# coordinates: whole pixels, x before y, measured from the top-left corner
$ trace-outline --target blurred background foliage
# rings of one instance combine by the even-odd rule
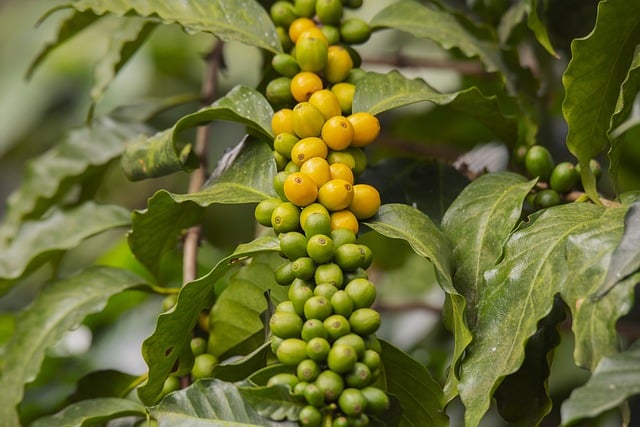
[[[67,11],[59,11],[36,27],[44,11],[63,2],[58,0],[0,0],[0,196],[3,201],[19,186],[25,163],[55,145],[68,129],[83,125],[87,117],[95,63],[105,51],[115,21],[104,19],[58,49],[38,68],[30,80],[25,79],[27,68],[46,43],[52,40]],[[371,167],[362,179],[379,187],[385,202],[403,202],[426,211],[435,222],[469,180],[451,166],[455,159],[478,144],[492,142],[492,134],[477,121],[449,109],[421,103],[381,114],[383,134],[368,154]],[[27,420],[59,408],[73,392],[78,378],[95,369],[116,369],[134,376],[147,371],[140,355],[140,342],[152,332],[162,299],[131,290],[113,299],[103,313],[92,316],[51,351],[38,379],[29,386],[21,411]],[[380,287],[378,307],[385,317],[380,335],[397,345],[428,366],[437,379],[445,379],[451,341],[441,322],[443,293],[435,283],[432,265],[416,255],[407,244],[366,232],[362,241],[372,247],[377,258],[371,272]],[[159,130],[172,126],[178,118],[197,109],[205,56],[215,42],[213,35],[188,35],[177,27],[161,26],[116,78],[96,108],[96,116],[140,100],[182,95],[194,100],[159,114],[151,124]],[[394,31],[382,31],[359,48],[365,70],[385,72],[398,67],[406,77],[420,77],[440,91],[449,92],[476,85],[488,96],[500,86],[496,77],[483,72],[479,63],[444,51],[432,43]],[[521,59],[538,58],[537,71],[545,80],[540,137],[548,141],[557,162],[570,158],[564,145],[565,127],[559,110],[563,95],[558,74],[567,62],[569,41],[590,31],[595,15],[596,0],[550,0],[548,12],[552,40],[562,58],[554,60],[535,43],[523,43]],[[144,269],[131,257],[123,230],[99,235],[66,254],[57,271],[43,267],[0,301],[0,345],[11,333],[13,314],[30,302],[41,283],[53,274],[64,275],[90,263],[123,266],[144,275]],[[252,206],[215,206],[208,208],[204,229],[206,240],[199,255],[203,273],[238,244],[252,240],[256,233]],[[187,191],[188,174],[131,183],[124,178],[117,163],[112,164],[97,193],[97,201],[117,203],[131,209],[144,209],[148,198],[160,188],[179,193]],[[264,62],[258,49],[230,42],[224,48],[225,69],[219,78],[219,96],[238,84],[259,86]],[[569,331],[565,328],[561,347],[556,352],[551,393],[562,400],[571,389],[586,380],[586,373],[573,366]],[[216,121],[211,132],[209,163],[211,171],[225,150],[237,144],[245,133],[239,125]],[[640,126],[635,126],[630,134],[623,176],[623,186],[640,189],[640,150],[638,146]],[[454,7],[472,7],[478,16],[498,23],[499,16],[489,16],[511,4],[506,0],[453,0],[445,2]],[[181,257],[178,247],[162,264],[167,282],[178,286],[181,281]],[[392,0],[368,1],[358,15],[368,20]],[[531,38],[522,27],[517,29],[512,37]],[[496,417],[486,417],[483,425],[500,425]],[[601,419],[604,425],[612,420],[605,415]],[[504,148],[491,154],[505,156]],[[0,207],[0,219],[4,214],[4,201]],[[455,423],[456,407],[450,413]]]

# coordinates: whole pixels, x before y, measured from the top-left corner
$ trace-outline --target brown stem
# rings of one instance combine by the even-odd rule
[[[201,96],[203,107],[209,104],[215,99],[217,83],[217,76],[222,66],[222,51],[223,43],[218,41],[206,58],[207,62],[201,90]],[[197,276],[197,257],[199,244],[202,232],[201,224],[192,227],[188,230],[184,239],[183,250],[183,283],[187,283],[194,280]],[[199,168],[191,174],[188,189],[188,193],[194,193],[200,190],[206,179],[207,163],[207,142],[209,138],[210,125],[199,126],[197,130],[194,152],[198,157],[200,161]]]

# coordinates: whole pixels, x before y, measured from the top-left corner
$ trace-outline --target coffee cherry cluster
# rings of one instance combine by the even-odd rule
[[[563,162],[556,164],[550,152],[546,147],[539,145],[533,145],[529,147],[517,147],[515,154],[515,159],[517,163],[524,167],[526,174],[533,178],[537,177],[540,181],[538,185],[527,198],[528,211],[547,208],[561,204],[566,194],[578,188],[580,175],[580,166],[569,162]],[[598,162],[592,158],[589,166],[597,179],[601,173],[601,168]]]
[[[369,425],[371,416],[382,413],[390,405],[386,393],[373,385],[380,374],[380,346],[375,334],[380,325],[380,314],[371,307],[376,297],[376,288],[365,272],[372,262],[372,250],[357,241],[360,221],[375,216],[380,206],[380,195],[373,186],[355,182],[367,165],[363,148],[373,142],[381,131],[378,119],[369,113],[352,111],[355,82],[361,74],[357,53],[348,45],[367,41],[371,31],[367,23],[356,18],[342,20],[344,7],[359,7],[363,1],[319,0],[298,0],[294,2],[278,1],[271,7],[271,15],[287,53],[274,55],[271,66],[280,76],[273,79],[266,86],[267,99],[277,108],[271,123],[274,135],[273,148],[278,171],[274,179],[274,188],[279,197],[264,200],[256,206],[255,217],[260,224],[274,229],[279,237],[282,256],[287,260],[274,271],[277,283],[288,287],[288,299],[278,305],[269,323],[273,338],[272,348],[279,362],[291,370],[273,376],[267,384],[286,384],[307,403],[298,415],[302,426],[332,425],[336,427]]]

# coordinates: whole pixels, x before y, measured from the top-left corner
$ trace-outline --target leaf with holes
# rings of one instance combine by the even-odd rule
[[[105,423],[112,420],[125,417],[136,416],[141,418],[147,416],[147,412],[145,407],[139,403],[129,399],[106,397],[80,401],[66,407],[59,412],[53,415],[41,418],[30,425],[33,427],[66,427],[70,426],[87,427]]]

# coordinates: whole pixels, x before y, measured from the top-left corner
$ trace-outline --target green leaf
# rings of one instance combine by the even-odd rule
[[[245,427],[254,426],[277,427],[297,427],[297,423],[286,421],[272,421],[259,415],[243,397],[235,385],[215,379],[211,380],[199,380],[187,388],[167,395],[158,406],[152,409],[152,415],[159,420],[159,427],[179,426],[190,427],[200,426],[205,427]]]
[[[419,102],[427,101],[442,106],[446,105],[476,119],[488,128],[499,138],[508,143],[516,143],[518,130],[518,123],[515,117],[506,115],[502,112],[496,96],[486,97],[475,87],[452,93],[443,94],[438,92],[422,79],[408,79],[395,70],[385,74],[368,72],[358,83],[353,102],[353,111],[366,111],[372,114],[377,114],[395,108]]]
[[[27,163],[24,179],[20,187],[8,197],[6,214],[4,222],[0,228],[0,248],[14,237],[22,220],[38,218],[69,193],[70,189],[90,178],[97,172],[105,168],[108,163],[122,153],[126,141],[140,133],[141,127],[137,125],[118,123],[107,116],[95,121],[92,127],[85,127],[69,132],[64,140],[51,149]]]
[[[501,45],[506,45],[514,29],[523,21],[524,17],[527,13],[528,6],[527,1],[521,0],[510,7],[503,15],[497,28],[497,34]]]
[[[276,169],[271,150],[265,143],[245,139],[225,156],[205,187],[199,192],[187,194],[173,194],[161,189],[149,199],[147,209],[134,212],[131,231],[128,236],[129,245],[138,260],[157,276],[162,260],[162,255],[175,247],[182,231],[197,223],[202,217],[205,207],[215,203],[225,204],[254,203],[269,197],[274,197],[272,182]]]
[[[31,64],[25,76],[29,79],[35,71],[54,49],[63,44],[86,28],[87,28],[103,17],[87,12],[80,12],[76,11],[68,18],[61,22],[57,35],[57,39],[45,46]],[[57,10],[53,9],[48,12],[40,19],[40,23],[46,19],[51,13]]]
[[[453,13],[425,6],[413,0],[394,2],[374,16],[370,23],[374,29],[391,28],[407,32],[419,38],[427,38],[439,44],[445,49],[457,48],[468,57],[478,56],[488,71],[500,71],[505,77],[509,77],[511,73],[503,61],[499,46],[492,40],[483,40],[478,38],[457,21]]]
[[[640,253],[638,249],[640,246],[640,201],[635,201],[629,208],[625,215],[624,228],[624,233],[620,242],[614,251],[610,262],[604,282],[600,287],[595,297],[600,299],[615,286],[619,282],[640,269]]]
[[[571,236],[568,240],[566,257],[571,273],[563,287],[561,294],[572,312],[572,329],[575,337],[574,360],[577,365],[592,370],[601,358],[617,352],[619,347],[619,336],[616,326],[618,319],[629,312],[633,305],[634,297],[634,287],[637,282],[633,277],[620,283],[602,299],[590,298],[600,287],[614,258],[616,249],[619,245],[623,234],[626,207],[607,209],[599,220],[593,222],[590,230],[586,230],[578,235]]]
[[[582,418],[594,417],[609,409],[615,408],[628,398],[640,392],[640,343],[636,341],[630,348],[621,353],[602,359],[586,384],[573,390],[569,398],[562,403],[561,411],[562,425],[568,425]]]
[[[56,414],[38,419],[30,427],[89,427],[122,417],[133,416],[147,417],[146,408],[139,403],[128,399],[116,398],[107,398],[109,397],[86,400],[68,406]]]
[[[110,297],[125,290],[143,284],[140,278],[125,270],[103,267],[91,267],[75,275],[47,286],[31,305],[18,315],[15,332],[12,339],[7,345],[5,355],[5,365],[10,367],[0,375],[0,385],[3,391],[3,403],[0,407],[0,425],[12,426],[19,425],[16,405],[22,400],[24,385],[36,378],[47,350],[59,340],[66,331],[75,327],[89,314],[101,311]]]
[[[256,90],[249,87],[240,85],[231,90],[223,97],[217,100],[210,106],[183,117],[171,128],[158,133],[150,137],[142,137],[128,145],[122,158],[121,164],[125,174],[130,180],[139,180],[152,177],[157,177],[183,170],[187,170],[196,166],[190,143],[180,140],[179,136],[185,130],[208,124],[215,120],[229,120],[244,124],[263,138],[271,141],[273,137],[270,128],[270,121],[273,114],[273,109],[263,95]]]
[[[248,403],[262,416],[276,421],[285,420],[297,421],[299,418],[298,412],[308,403],[300,396],[293,396],[289,387],[282,385],[276,385],[267,387],[239,387],[238,389],[245,400]]]
[[[76,384],[76,389],[72,395],[66,400],[67,404],[95,398],[110,397],[124,397],[128,392],[132,390],[132,386],[138,381],[139,377],[115,370],[110,369],[91,372],[79,379]]]
[[[526,0],[527,10],[528,14],[527,25],[533,32],[538,41],[549,53],[557,58],[559,58],[552,45],[545,24],[541,20],[538,14],[538,0]]]
[[[520,218],[523,201],[536,182],[528,181],[519,174],[505,172],[487,174],[474,181],[463,190],[446,212],[442,222],[443,231],[453,245],[453,260],[456,267],[454,281],[456,288],[464,295],[468,302],[468,319],[471,325],[475,324],[475,307],[482,294],[484,285],[484,272],[495,264],[502,253],[502,246]]]
[[[524,360],[519,370],[512,374],[507,376],[497,389],[495,393],[498,409],[503,418],[511,425],[522,426],[539,425],[544,416],[548,414],[553,406],[548,390],[548,381],[554,348],[560,344],[560,336],[557,325],[566,319],[564,304],[557,298],[552,312],[539,322],[538,329],[526,344]]]
[[[381,356],[384,368],[384,376],[388,392],[396,396],[402,405],[402,413],[400,426],[419,426],[426,425],[435,427],[440,426],[449,426],[449,420],[444,410],[445,404],[445,398],[439,384],[435,382],[426,368],[408,355],[385,341],[380,339],[382,347]]]
[[[426,215],[416,209],[400,204],[387,204],[382,206],[376,216],[364,224],[386,237],[402,239],[408,242],[417,254],[430,260],[434,265],[439,284],[447,295],[451,311],[451,318],[447,319],[448,325],[454,334],[454,350],[452,356],[452,369],[450,369],[445,392],[446,400],[450,401],[457,393],[456,366],[465,349],[471,340],[471,335],[465,321],[465,298],[454,287],[451,279],[452,255],[448,240]]]
[[[636,47],[640,42],[640,16],[637,12],[636,5],[625,0],[606,0],[599,3],[595,27],[588,36],[572,41],[572,57],[562,77],[565,95],[562,107],[563,114],[568,125],[567,146],[573,155],[577,156],[581,169],[581,176],[585,190],[592,199],[598,200],[594,177],[589,168],[589,160],[599,154],[609,146],[608,134],[611,129],[612,116],[615,112],[620,90],[633,59]]]
[[[0,258],[0,295],[6,293],[18,279],[24,276],[63,252],[73,248],[87,238],[113,228],[127,226],[130,222],[130,212],[126,209],[113,205],[98,205],[92,202],[87,202],[77,207],[66,210],[57,210],[41,220],[37,221],[25,221],[16,233],[11,243],[2,249],[8,256]]]
[[[609,257],[615,246],[609,243],[619,238],[615,228],[621,229],[621,218],[616,222],[615,217],[620,215],[619,210],[607,210],[595,205],[583,203],[572,203],[543,210],[532,222],[526,223],[510,236],[505,246],[502,261],[485,274],[486,286],[477,306],[477,323],[474,329],[474,340],[469,347],[461,366],[460,396],[466,408],[465,420],[468,426],[476,426],[489,406],[491,395],[504,377],[516,371],[523,361],[525,343],[536,331],[538,321],[549,313],[553,305],[554,295],[563,291],[563,297],[570,307],[574,305],[573,298],[564,295],[574,288],[584,296],[590,294],[583,289],[592,282],[594,271]],[[571,256],[573,242],[583,242],[574,246],[584,252],[580,256]]]
[[[144,43],[158,24],[134,17],[123,19],[119,19],[109,39],[108,50],[100,59],[94,70],[94,83],[91,93],[92,105],[91,107],[90,118],[93,114],[93,110],[95,106],[102,97],[107,88],[122,68]]]
[[[124,0],[116,2],[105,0],[78,0],[71,3],[52,9],[71,8],[81,12],[91,12],[97,15],[112,14],[119,16],[138,16],[155,22],[159,21],[164,24],[171,24],[175,23],[183,27],[187,32],[208,32],[225,41],[237,41],[278,53],[282,50],[274,25],[265,9],[257,2],[253,0],[189,0],[177,2],[173,1],[141,0]]]
[[[223,363],[216,365],[212,374],[212,377],[225,381],[232,382],[240,381],[248,377],[255,372],[265,367],[267,360],[267,355],[271,352],[270,348],[271,342],[266,342],[256,350],[242,358],[229,363]]]
[[[148,382],[137,390],[142,401],[148,404],[154,404],[162,388],[164,382],[178,360],[180,354],[189,344],[192,329],[196,324],[201,311],[211,307],[215,299],[214,284],[229,271],[241,258],[253,256],[262,253],[279,251],[279,240],[275,237],[264,236],[247,244],[239,245],[233,253],[219,262],[210,272],[197,280],[187,283],[181,289],[176,304],[173,309],[160,315],[154,333],[144,341],[142,348],[142,354],[149,368]]]
[[[209,314],[210,323],[209,338],[209,351],[218,356],[222,356],[232,349],[264,329],[264,325],[260,318],[260,314],[267,309],[267,301],[264,295],[265,291],[271,290],[271,297],[276,305],[287,298],[287,288],[276,284],[272,266],[267,264],[254,262],[240,270],[231,278],[228,284],[218,297]]]

